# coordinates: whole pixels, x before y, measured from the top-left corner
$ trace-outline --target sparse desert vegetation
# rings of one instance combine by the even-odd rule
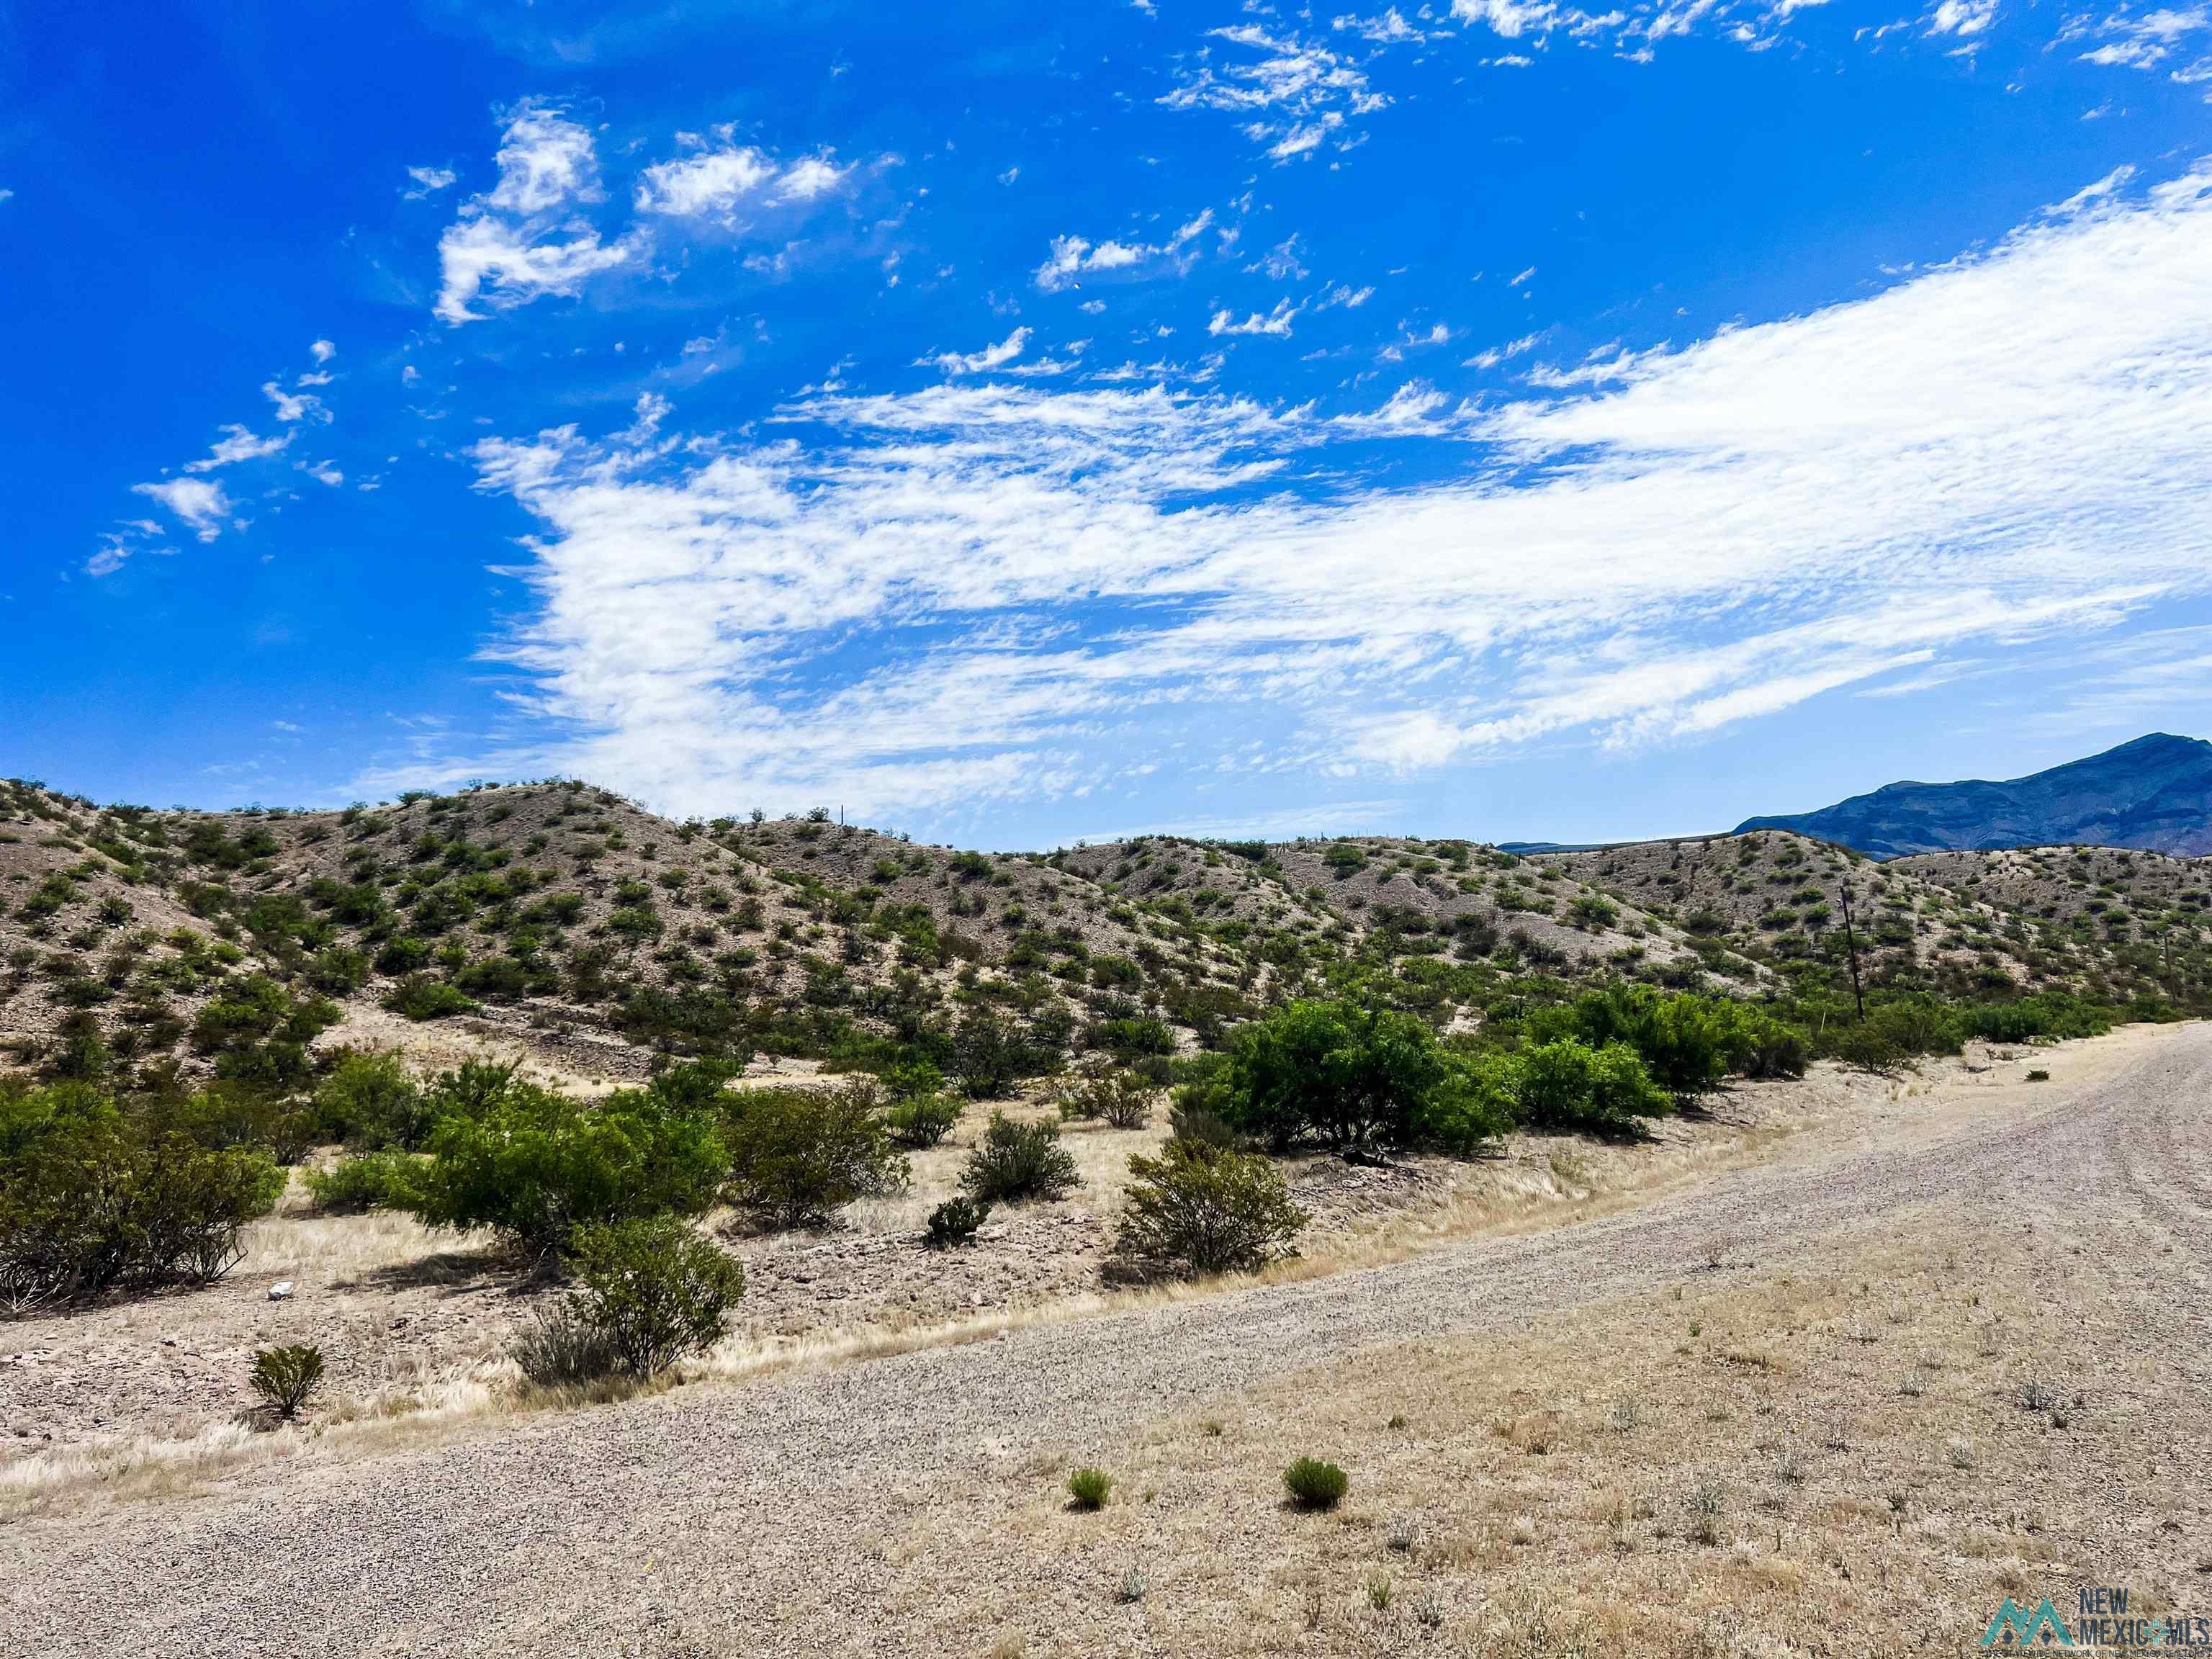
[[[176,902],[193,920],[112,957],[104,997],[14,946],[15,1069],[0,1082],[0,1279],[21,1346],[0,1371],[0,1510],[22,1528],[59,1525],[76,1506],[348,1463],[353,1452],[629,1402],[623,1408],[844,1361],[1144,1318],[1389,1273],[1570,1220],[1620,1226],[1722,1179],[1933,1134],[1984,1133],[2000,1099],[2051,1120],[2100,1075],[2087,1054],[2147,1054],[2152,1025],[2078,1049],[2053,1046],[2197,1006],[2199,959],[2164,934],[2156,981],[2113,932],[1966,971],[1946,955],[1986,902],[1947,908],[1929,948],[1800,926],[1789,949],[1711,929],[1635,883],[1634,849],[1584,855],[1582,877],[1462,843],[1130,844],[1030,860],[920,850],[821,820],[669,826],[592,792],[557,784],[327,815],[105,814],[18,787],[10,801],[90,857],[41,879],[6,923],[39,941],[77,903],[114,921]],[[1284,1636],[1348,1651],[1383,1631],[1527,1643],[1603,1629],[1586,1601],[1499,1624],[1429,1565],[1463,1528],[1407,1481],[1407,1449],[1468,1404],[1421,1395],[1398,1353],[1352,1387],[1385,1440],[1318,1409],[1349,1385],[1317,1374],[1270,1451],[1276,1503],[1316,1511],[1317,1547],[1382,1504],[1392,1542],[1340,1593],[1288,1598]],[[1762,1413],[1711,1395],[1711,1455],[1607,1511],[1607,1550],[1670,1537],[1722,1554],[1820,1484],[1824,1461],[1863,1440],[1845,1422],[1941,1396],[1959,1360],[1936,1343],[1881,1361],[1875,1382],[1744,1450]],[[1731,1312],[1734,1294],[1777,1294],[1757,1213],[1716,1215],[1669,1246],[1675,1293],[1647,1340],[1753,1376],[1786,1376],[1796,1362]],[[1480,1419],[1523,1459],[1567,1458],[1595,1432],[1638,1443],[1678,1409],[1627,1378],[1568,1401],[1535,1370]],[[1065,1499],[1118,1528],[1176,1488],[1101,1444],[1056,1463]],[[1125,1540],[1106,1604],[1224,1630],[1172,1598],[1188,1568]],[[2087,1407],[2040,1373],[2008,1383],[2012,1410],[2069,1433]],[[1814,858],[1772,832],[1739,839],[1728,890]],[[1496,1527],[1511,1552],[1540,1550],[1559,1528],[1524,1492]],[[1948,1468],[1991,1468],[1993,1431],[1978,1421],[1943,1437]],[[1856,1304],[1836,1344],[1880,1350],[1894,1308]],[[1253,1407],[1258,1381],[1204,1419],[1219,1428]],[[574,837],[576,867],[525,866]],[[942,1629],[981,1636],[986,1597]]]

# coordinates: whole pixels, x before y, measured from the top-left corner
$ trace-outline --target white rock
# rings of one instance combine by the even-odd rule
[[[288,1299],[292,1297],[295,1288],[294,1281],[285,1280],[270,1285],[268,1292],[268,1298],[272,1301]]]

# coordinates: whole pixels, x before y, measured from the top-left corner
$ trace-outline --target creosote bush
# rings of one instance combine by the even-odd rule
[[[905,1147],[924,1149],[941,1144],[957,1121],[961,1109],[957,1101],[942,1093],[926,1093],[896,1101],[884,1111],[884,1123],[891,1138]]]
[[[565,1250],[578,1228],[641,1216],[698,1213],[712,1200],[725,1170],[726,1158],[717,1128],[707,1117],[672,1109],[650,1090],[622,1091],[589,1104],[520,1080],[507,1068],[488,1068],[465,1081],[454,1073],[450,1105],[428,1137],[429,1158],[404,1204],[428,1224],[494,1230],[540,1259]]]
[[[971,1151],[963,1170],[961,1185],[969,1197],[986,1202],[1056,1200],[1078,1185],[1074,1155],[1060,1145],[1060,1127],[1054,1119],[1025,1122],[994,1111],[982,1141]]]
[[[249,1380],[253,1389],[278,1418],[288,1420],[295,1417],[321,1382],[325,1366],[319,1347],[305,1345],[289,1345],[258,1351]]]
[[[730,1308],[743,1294],[745,1282],[742,1265],[680,1220],[664,1216],[636,1218],[586,1230],[576,1238],[574,1259],[580,1289],[572,1295],[575,1316],[600,1335],[615,1365],[640,1378],[653,1376],[686,1355],[708,1349],[724,1335]]]
[[[380,1152],[343,1158],[327,1170],[310,1170],[305,1177],[315,1208],[325,1213],[361,1212],[374,1208],[402,1209],[409,1207],[423,1168],[419,1159],[400,1152]]]
[[[908,1179],[908,1161],[893,1148],[890,1132],[877,1109],[878,1096],[872,1087],[856,1084],[827,1093],[793,1090],[755,1090],[732,1097],[735,1115],[726,1132],[731,1165],[728,1190],[731,1200],[763,1223],[786,1229],[823,1225],[836,1211],[858,1200],[902,1191]]]
[[[1132,1175],[1116,1249],[1131,1258],[1173,1271],[1199,1275],[1255,1270],[1292,1251],[1292,1243],[1310,1218],[1292,1202],[1282,1175],[1267,1158],[1178,1139],[1170,1141],[1158,1157],[1132,1156]]]
[[[1113,1477],[1097,1468],[1083,1468],[1071,1473],[1066,1483],[1073,1507],[1084,1510],[1096,1510],[1103,1507],[1108,1500],[1114,1484]]]
[[[1282,1479],[1292,1501],[1300,1509],[1310,1510],[1331,1510],[1340,1504],[1348,1491],[1349,1479],[1344,1469],[1334,1463],[1303,1455],[1286,1468]]]

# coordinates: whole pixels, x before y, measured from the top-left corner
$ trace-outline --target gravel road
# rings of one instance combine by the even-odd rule
[[[1004,1338],[738,1386],[690,1388],[640,1402],[556,1416],[495,1419],[373,1459],[262,1468],[194,1497],[20,1524],[0,1538],[0,1652],[60,1656],[836,1653],[898,1650],[896,1625],[882,1618],[885,1567],[874,1538],[890,1494],[921,1502],[1051,1447],[1106,1455],[1148,1420],[1231,1400],[1249,1383],[1397,1343],[1498,1328],[1680,1279],[1717,1233],[1763,1271],[1822,1257],[1937,1206],[1954,1215],[2014,1213],[2022,1198],[2062,1200],[2051,1213],[2097,1218],[2099,1246],[2138,1252],[2183,1363],[2176,1390],[2206,1400],[2212,1310],[2203,1243],[2212,1207],[2212,1025],[2132,1031],[2068,1050],[2057,1081],[1910,1101],[1865,1130],[1618,1213],[1523,1237],[1476,1240],[1389,1267],[1014,1333]]]

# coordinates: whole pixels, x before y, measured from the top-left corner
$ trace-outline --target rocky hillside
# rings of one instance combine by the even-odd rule
[[[1643,908],[1664,924],[1781,975],[1806,966],[1830,974],[1844,957],[1845,898],[1867,981],[1918,986],[1958,998],[2058,988],[2116,1003],[2149,994],[2186,1002],[2212,985],[2211,860],[2171,859],[2160,854],[2070,848],[1936,854],[1880,862],[1827,842],[1784,831],[1755,831],[1702,840],[1641,844],[1547,855],[1533,861],[1538,868],[1556,867]]]
[[[120,1059],[204,1070],[271,1038],[307,1044],[460,1038],[520,1044],[580,1073],[618,1079],[641,1072],[653,1053],[743,1045],[769,1053],[825,1054],[879,1036],[989,1016],[1053,1043],[1189,1048],[1282,994],[1321,988],[1352,963],[1403,964],[1441,1018],[1496,978],[1522,967],[1699,976],[1691,940],[1638,908],[1464,842],[1360,841],[1275,847],[1155,839],[1007,857],[923,845],[821,819],[670,823],[600,789],[562,782],[492,787],[331,813],[255,810],[216,814],[100,806],[26,783],[0,785],[0,1059],[65,1068],[70,1045],[96,1042]]]
[[[2100,754],[2013,781],[1942,783],[1897,782],[1814,812],[1749,819],[1737,832],[1770,828],[1793,830],[1883,859],[1929,852],[2079,844],[2130,848],[2193,856],[2212,853],[2212,742],[2154,733]]]
[[[973,1030],[1041,1065],[1087,1045],[1158,1054],[1211,1044],[1267,1003],[1370,975],[1442,1024],[1475,1018],[1521,974],[1607,975],[1755,994],[1840,963],[1841,886],[1850,883],[1872,972],[1949,992],[2060,985],[2118,996],[2202,983],[2206,873],[2191,861],[2111,854],[1943,854],[1878,866],[1796,835],[1767,833],[1522,858],[1466,841],[1366,838],[1273,843],[1154,838],[1001,856],[923,845],[819,818],[674,823],[585,784],[561,782],[493,787],[338,811],[167,812],[92,804],[27,784],[0,784],[0,1063],[65,1073],[89,1055],[244,1075],[338,1042],[391,1042],[447,1055],[485,1044],[532,1052],[573,1074],[617,1081],[643,1073],[655,1054],[730,1048],[836,1059],[896,1039]]]

